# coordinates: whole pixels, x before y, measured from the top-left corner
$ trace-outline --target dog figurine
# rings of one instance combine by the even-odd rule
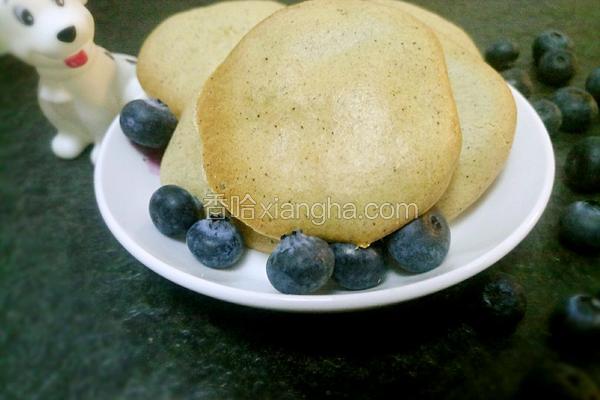
[[[80,155],[88,145],[94,144],[90,159],[95,162],[102,139],[110,124],[126,103],[142,96],[143,92],[136,78],[136,58],[129,56],[110,53],[94,43],[94,19],[86,7],[87,0],[0,0],[0,55],[7,53],[36,68],[40,78],[38,92],[39,104],[44,114],[57,130],[51,144],[52,151],[60,158],[72,159]]]

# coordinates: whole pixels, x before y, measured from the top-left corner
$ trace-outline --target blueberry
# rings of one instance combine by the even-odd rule
[[[520,50],[517,44],[507,39],[500,39],[489,46],[485,52],[485,60],[494,68],[499,71],[510,68],[519,55]]]
[[[336,243],[331,245],[335,258],[335,265],[333,275],[333,279],[342,287],[349,290],[361,290],[371,288],[378,285],[383,281],[385,272],[385,267],[383,255],[381,249],[374,245],[368,248],[360,248],[355,245],[346,243]]]
[[[224,269],[230,267],[236,263],[242,256],[244,247],[242,238],[237,228],[229,219],[223,218],[210,218],[196,222],[189,230],[186,237],[187,245],[192,254],[204,265],[210,268],[219,269]]]
[[[501,74],[508,83],[520,92],[523,96],[528,97],[530,96],[533,89],[533,84],[529,76],[526,72],[519,68],[512,68],[502,72]]]
[[[565,171],[567,180],[570,186],[575,189],[582,192],[600,192],[600,136],[591,136],[576,143],[567,155],[565,166]]]
[[[576,60],[574,55],[570,51],[562,50],[552,50],[545,53],[540,59],[537,67],[537,71],[540,81],[546,84],[554,86],[561,86],[568,82],[574,75],[576,70]]]
[[[600,394],[597,386],[587,373],[580,369],[570,365],[562,363],[550,362],[546,362],[533,368],[526,376],[521,383],[518,394],[516,398],[524,400],[537,399],[570,400],[600,400]]]
[[[586,81],[586,90],[595,98],[597,102],[600,102],[600,67],[597,67],[591,72]]]
[[[546,128],[550,134],[554,134],[559,130],[562,123],[562,114],[560,110],[556,104],[551,101],[547,99],[538,99],[531,103],[534,108],[540,117]]]
[[[401,268],[411,273],[423,273],[432,270],[441,265],[449,251],[451,236],[450,230],[447,222],[443,215],[436,211],[431,211],[421,217],[411,222],[386,238],[386,245],[388,252],[394,261],[396,261]]]
[[[552,334],[557,344],[575,348],[582,348],[600,343],[600,299],[595,297],[579,294],[569,298],[558,306],[552,315],[550,325]]]
[[[598,115],[598,107],[594,99],[590,94],[583,90],[575,87],[566,87],[558,90],[553,95],[552,100],[561,110],[563,117],[563,122],[560,129],[569,132],[581,132],[588,128],[592,121]]]
[[[185,235],[188,229],[201,217],[202,211],[202,204],[183,188],[173,185],[168,185],[160,188],[152,195],[149,205],[149,211],[151,219],[158,230],[166,236],[177,238]]]
[[[323,287],[331,277],[334,269],[335,257],[327,242],[319,238],[305,235],[300,230],[283,237],[276,248],[269,257],[267,263],[267,276],[274,288],[283,293],[301,295],[313,293]]]
[[[483,283],[474,300],[475,315],[477,323],[484,329],[495,332],[502,331],[513,331],[524,315],[527,307],[527,303],[523,288],[507,274],[498,274]]]
[[[166,147],[177,125],[177,119],[165,104],[157,100],[151,99],[141,99],[130,102],[122,109],[120,117],[120,125],[123,132],[132,142],[145,147],[155,149],[162,149]]]
[[[560,237],[563,243],[576,250],[593,253],[600,250],[600,203],[596,201],[577,201],[569,205],[564,212],[560,220]]]
[[[533,42],[532,50],[534,61],[536,65],[545,53],[552,50],[572,50],[574,46],[572,41],[565,33],[555,30],[549,30],[540,34]]]

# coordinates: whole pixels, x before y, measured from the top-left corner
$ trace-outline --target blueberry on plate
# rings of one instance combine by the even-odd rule
[[[244,249],[243,240],[236,226],[228,218],[208,218],[196,222],[189,230],[186,237],[187,246],[196,259],[209,268],[218,269],[223,269],[233,266],[241,257]]]
[[[512,86],[520,92],[523,96],[528,97],[531,95],[533,88],[533,84],[528,74],[523,70],[519,68],[511,68],[501,73],[504,79]]]
[[[485,61],[495,69],[499,71],[510,68],[519,55],[520,54],[520,50],[517,44],[510,40],[506,39],[500,39],[489,46],[485,52]]]
[[[564,244],[576,250],[594,253],[600,251],[600,203],[596,201],[577,201],[569,205],[564,212],[560,220],[560,237]]]
[[[304,295],[313,293],[323,287],[332,276],[335,262],[335,256],[328,244],[322,239],[304,234],[299,230],[283,237],[276,248],[269,257],[267,263],[267,276],[273,287],[282,293],[287,294]]]
[[[561,129],[568,132],[581,132],[588,128],[592,121],[598,114],[598,107],[593,97],[585,91],[576,87],[565,87],[556,91],[552,97],[552,101],[560,108],[563,118]]]
[[[537,68],[538,77],[540,81],[546,84],[554,86],[561,86],[568,82],[575,74],[576,68],[576,60],[574,55],[570,51],[562,50],[551,50],[544,54],[539,61]]]
[[[166,147],[177,125],[177,119],[167,106],[158,100],[152,99],[139,99],[126,104],[122,110],[120,116],[120,125],[123,132],[132,142],[144,147],[155,149],[162,149]]]
[[[385,265],[382,251],[378,246],[374,245],[368,248],[360,248],[353,244],[343,243],[335,243],[331,245],[335,258],[335,262],[333,278],[342,288],[350,290],[361,290],[371,288],[377,286],[383,281],[385,273]]]
[[[474,298],[475,319],[479,325],[487,331],[496,332],[510,332],[514,330],[525,314],[527,306],[527,302],[523,287],[507,274],[498,274],[482,284],[477,292],[476,300]]]
[[[590,345],[597,345],[600,341],[600,299],[592,296],[579,294],[569,298],[558,306],[552,315],[550,327],[555,342],[563,347],[586,347]]]
[[[184,189],[175,185],[166,185],[155,191],[150,200],[149,205],[149,211],[151,219],[158,230],[165,235],[174,238],[182,237],[188,230],[201,216],[203,208],[201,204],[197,199]]]
[[[552,50],[572,50],[574,46],[572,40],[564,33],[557,30],[547,30],[540,34],[534,41],[532,47],[533,58],[536,65],[545,53]]]
[[[562,124],[562,113],[560,109],[556,104],[551,101],[547,99],[539,99],[532,102],[532,105],[540,117],[546,128],[551,135],[559,131],[560,127]]]
[[[575,144],[566,157],[565,170],[567,181],[572,188],[582,192],[600,192],[600,136],[591,136],[582,140]]]
[[[600,400],[600,395],[597,386],[587,373],[580,369],[567,364],[554,362],[544,362],[531,370],[522,381],[516,398],[520,400],[541,399],[566,400]]]
[[[596,100],[598,102],[600,102],[600,67],[597,67],[591,72],[586,81],[586,91],[590,93]]]
[[[430,271],[440,266],[448,254],[451,238],[450,228],[446,220],[442,214],[436,211],[430,211],[387,237],[385,241],[387,250],[392,259],[404,270],[411,273],[422,273]]]

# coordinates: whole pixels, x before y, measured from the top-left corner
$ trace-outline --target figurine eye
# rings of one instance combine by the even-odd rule
[[[60,7],[63,7],[64,5],[64,0],[54,0],[56,4]]]
[[[27,9],[20,6],[16,6],[13,11],[15,16],[20,22],[26,26],[32,26],[34,23],[34,18],[31,12]]]

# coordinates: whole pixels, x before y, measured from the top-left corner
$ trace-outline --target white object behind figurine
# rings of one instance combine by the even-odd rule
[[[126,103],[144,94],[136,78],[136,58],[125,55],[112,54],[94,43],[94,19],[85,6],[86,0],[0,0],[0,55],[9,53],[37,69],[40,77],[38,96],[41,110],[58,131],[52,142],[52,150],[56,156],[67,159],[75,158],[90,144],[94,145],[91,157],[94,163],[104,135],[110,124]]]

